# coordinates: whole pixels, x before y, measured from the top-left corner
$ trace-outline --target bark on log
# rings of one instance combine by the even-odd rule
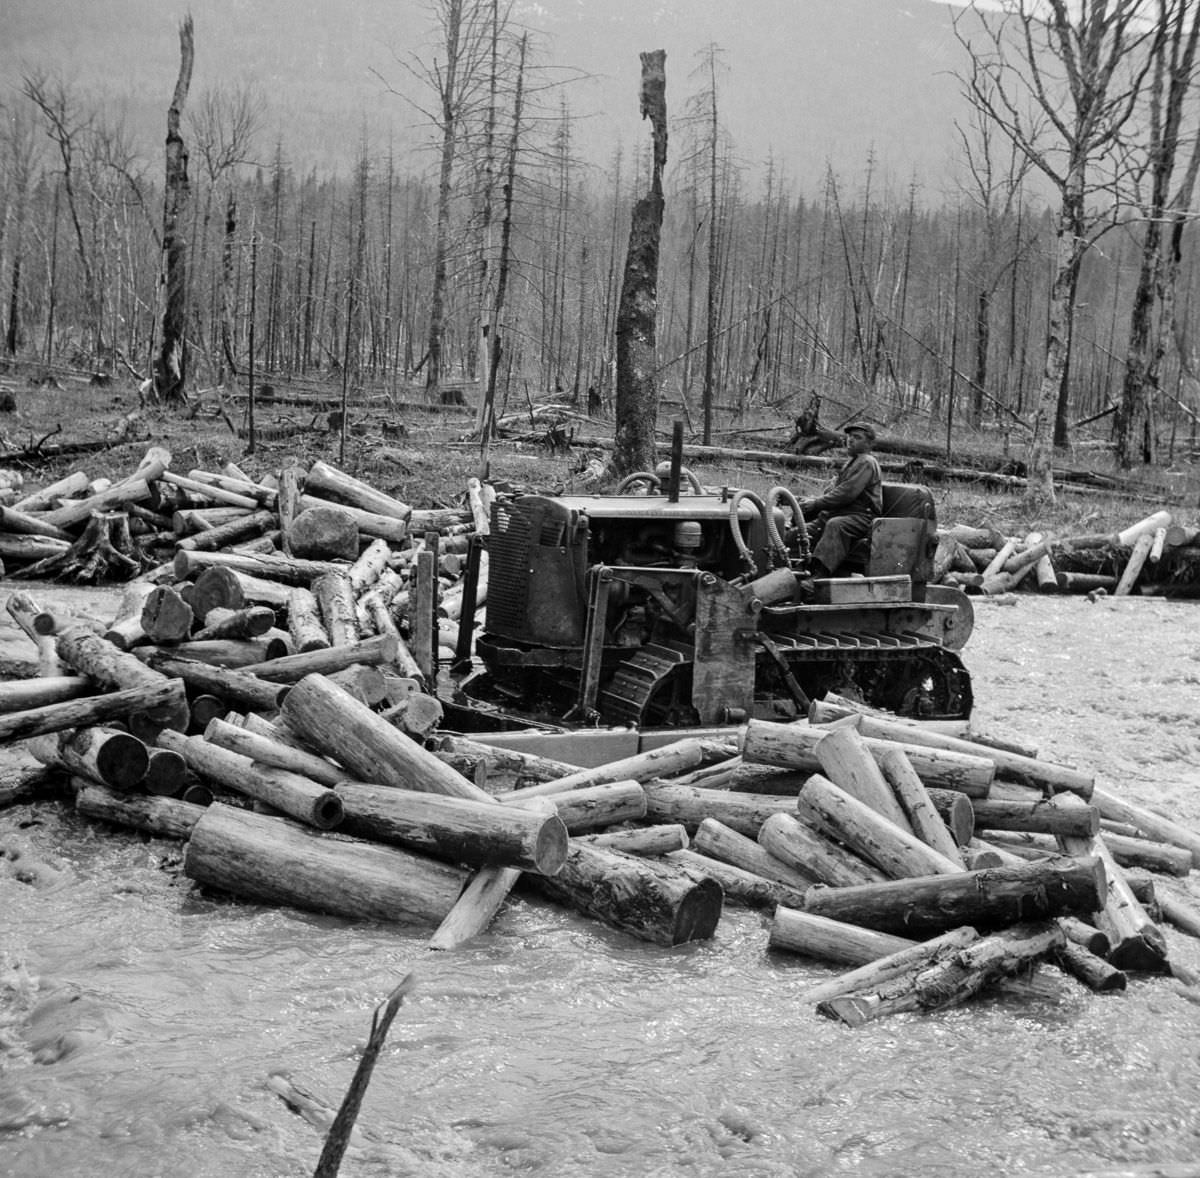
[[[252,576],[272,580],[288,585],[310,586],[316,578],[326,573],[340,571],[342,567],[328,561],[317,561],[279,555],[238,554],[227,552],[198,552],[178,551],[175,556],[173,567],[177,579],[184,579],[211,567],[223,567]]]
[[[334,503],[310,494],[303,494],[300,499],[301,515],[306,510],[334,508],[350,518],[360,534],[383,539],[396,546],[403,544],[409,536],[409,526],[402,521],[386,514],[370,512],[353,505]]]
[[[648,820],[656,822],[678,822],[693,832],[705,819],[713,818],[751,839],[755,839],[764,822],[775,813],[795,814],[796,798],[711,789],[675,784],[659,780],[649,780],[645,785]]]
[[[172,647],[141,646],[135,649],[135,656],[146,661],[161,657],[187,660],[230,669],[241,669],[284,656],[286,646],[279,639],[265,637],[257,639],[217,639],[184,642]]]
[[[59,677],[67,673],[58,655],[55,636],[38,634],[35,624],[36,617],[43,612],[40,604],[25,592],[12,592],[6,599],[6,610],[18,628],[22,630],[34,645],[37,651],[38,677]]]
[[[143,780],[149,761],[146,745],[127,732],[96,725],[74,729],[68,729],[32,738],[27,743],[27,750],[43,764],[52,765],[118,791],[129,792]]]
[[[1187,849],[1191,853],[1194,866],[1200,867],[1200,834],[1146,808],[1127,801],[1105,789],[1097,788],[1090,801],[1099,809],[1102,817],[1134,826],[1149,838]]]
[[[320,615],[332,645],[336,647],[349,646],[357,642],[359,637],[355,605],[355,594],[348,574],[341,572],[325,573],[313,581],[311,591],[318,604]]]
[[[573,835],[598,830],[622,822],[642,820],[648,816],[647,795],[641,784],[633,780],[602,783],[561,795],[537,799],[514,799],[507,804],[513,808],[530,808],[537,804],[549,804]]]
[[[841,727],[833,730],[817,742],[814,750],[821,765],[824,777],[903,831],[913,834],[912,827],[890,785],[859,731],[852,727]],[[884,755],[897,750],[886,750]]]
[[[193,829],[184,860],[184,874],[199,883],[251,901],[287,905],[355,919],[427,923],[441,921],[454,906],[466,877],[464,871],[421,855],[341,836],[330,837],[284,819],[272,818],[217,803],[207,809]]]
[[[69,546],[71,538],[70,532],[45,520],[39,516],[23,512],[12,507],[0,505],[0,533],[39,536],[66,542]]]
[[[803,903],[803,892],[786,884],[767,879],[753,872],[689,849],[681,849],[665,856],[666,861],[678,865],[689,872],[714,880],[722,889],[726,898],[752,907],[775,908],[779,904],[798,905]]]
[[[290,728],[303,733],[305,740],[341,763],[358,779],[488,802],[491,797],[397,730],[321,675],[310,674],[293,687],[283,704],[282,713]]]
[[[19,500],[13,504],[13,510],[30,513],[37,512],[43,513],[56,507],[61,499],[69,499],[85,491],[90,481],[88,475],[82,471],[76,471]]]
[[[986,799],[971,799],[975,829],[979,831],[1009,831],[1043,833],[1068,836],[1091,837],[1098,833],[1100,825],[1099,811],[1091,805],[1065,805],[1060,798],[1052,798],[1034,803]]]
[[[539,888],[553,897],[620,930],[653,943],[672,946],[713,936],[721,915],[723,896],[720,886],[710,878],[698,880],[664,859],[661,867],[637,857],[573,841],[562,869],[552,878],[532,877]]]
[[[347,770],[315,754],[283,742],[269,735],[218,718],[210,721],[202,734],[209,742],[258,762],[297,773],[327,788],[332,788],[348,779]]]
[[[149,496],[149,487],[146,480],[139,479],[116,485],[101,493],[82,499],[69,501],[59,508],[44,513],[43,518],[45,522],[61,528],[68,528],[87,519],[95,512],[104,512],[113,507],[124,503],[145,501]]]
[[[663,855],[689,848],[690,841],[686,828],[677,824],[661,824],[650,826],[610,831],[582,836],[584,840],[595,845],[621,851],[625,853],[648,856]]]
[[[773,856],[816,882],[836,887],[883,881],[887,878],[878,868],[799,820],[795,814],[784,813],[771,816],[762,824],[757,841]]]
[[[559,816],[425,792],[357,782],[342,782],[336,789],[345,811],[343,827],[347,833],[372,840],[406,846],[449,859],[479,865],[511,866],[548,875],[556,875],[567,858],[568,830]]]
[[[154,592],[155,586],[148,581],[134,581],[125,586],[117,612],[105,633],[104,637],[120,650],[127,651],[133,646],[145,640],[145,633],[141,625],[141,614],[143,605],[147,597]]]
[[[520,869],[508,867],[485,867],[474,873],[452,909],[441,922],[427,944],[427,949],[443,951],[456,948],[486,929],[521,876]]]
[[[782,906],[776,910],[769,932],[768,946],[835,964],[856,965],[887,957],[913,946],[911,940],[814,915],[804,911]]]
[[[367,546],[352,564],[346,575],[349,582],[352,596],[357,597],[377,582],[387,566],[391,553],[390,545],[384,539],[376,538]]]
[[[1127,978],[1125,973],[1083,946],[1069,939],[1053,953],[1053,959],[1064,972],[1075,978],[1095,992],[1112,992],[1126,990]]]
[[[995,773],[995,765],[990,756],[966,755],[911,742],[902,737],[891,742],[867,738],[867,747],[878,758],[890,743],[902,748],[926,786],[955,789],[970,796],[985,797]],[[812,773],[822,771],[814,750],[816,744],[829,730],[801,724],[784,724],[752,719],[742,731],[741,754],[746,762],[798,769]]]
[[[205,807],[170,797],[121,793],[83,778],[77,778],[76,782],[75,809],[84,816],[140,830],[156,836],[186,841],[190,837],[196,823],[205,812]]]
[[[1061,948],[1065,941],[1062,931],[1054,923],[1033,925],[1018,925],[982,939],[933,964],[894,978],[873,992],[862,991],[818,1003],[818,1012],[855,1027],[873,1019],[906,1011],[942,1009],[959,1004],[1001,978],[1015,974],[1030,964]]]
[[[273,512],[262,510],[240,515],[217,526],[209,528],[178,540],[177,547],[186,551],[211,551],[227,547],[260,536],[275,526],[277,518]]]
[[[140,620],[142,632],[153,642],[171,646],[188,638],[196,619],[192,608],[176,589],[170,586],[160,586],[153,589],[143,602]]]
[[[714,818],[706,818],[697,828],[693,837],[693,848],[696,852],[740,868],[753,874],[785,885],[800,893],[813,883],[813,877],[808,870],[776,857],[760,844]]]
[[[813,888],[806,895],[805,910],[848,922],[900,934],[934,934],[966,923],[978,928],[1002,926],[1032,917],[1050,917],[1067,913],[1087,915],[1099,909],[1108,884],[1104,864],[1096,857],[1065,862],[1035,863],[841,888]]]
[[[290,590],[287,609],[288,613],[288,630],[296,651],[300,654],[328,648],[331,644],[329,635],[321,621],[317,600],[310,589],[295,587]]]
[[[305,489],[315,495],[322,495],[368,512],[406,522],[412,514],[412,508],[408,505],[324,461],[318,459],[309,468],[305,481]]]
[[[260,763],[209,742],[200,736],[184,736],[175,732],[164,732],[159,737],[159,745],[182,756],[190,769],[222,786],[264,803],[309,825],[322,830],[330,830],[339,826],[343,818],[343,802],[335,792],[295,773]]]
[[[248,672],[264,680],[279,683],[292,683],[312,674],[327,674],[359,663],[370,666],[392,663],[396,656],[396,642],[390,635],[379,635],[359,642],[280,657],[244,668]]]
[[[952,803],[946,820],[935,806],[928,791],[912,766],[911,761],[901,749],[893,748],[883,752],[879,760],[879,768],[894,792],[909,821],[912,832],[927,845],[951,862],[966,868],[959,847],[973,835],[974,819],[970,800],[960,794],[952,794],[957,799],[959,812],[965,811],[969,829],[964,830],[962,824],[956,827],[951,824],[961,821]]]
[[[180,585],[178,590],[191,607],[195,617],[204,618],[215,609],[221,608],[235,610],[245,607],[247,600],[241,577],[233,570],[219,565],[200,571],[194,582]]]
[[[152,651],[146,654],[150,664],[165,675],[183,680],[193,691],[216,696],[238,707],[253,710],[272,711],[280,706],[289,689],[276,683],[267,682],[245,671],[215,666],[192,659],[174,657],[171,653]]]
[[[579,766],[525,752],[496,747],[463,736],[448,734],[437,738],[435,748],[440,752],[483,760],[485,767],[489,793],[518,791],[525,786],[563,778],[579,771]]]
[[[1130,556],[1123,569],[1119,580],[1114,591],[1114,596],[1127,596],[1138,579],[1147,560],[1153,543],[1153,533],[1143,533],[1135,539]]]
[[[219,608],[211,610],[203,617],[203,625],[193,635],[193,641],[235,639],[248,639],[260,637],[275,626],[275,612],[268,606],[247,606],[234,610]]]
[[[909,878],[940,874],[959,874],[964,870],[961,864],[938,853],[911,833],[901,829],[821,775],[815,773],[801,790],[798,801],[799,814],[825,833],[845,844],[895,879]]]
[[[159,677],[160,681],[124,690],[57,703],[0,716],[0,743],[60,731],[67,728],[92,726],[114,720],[123,720],[132,713],[169,710],[173,713],[187,710],[183,684]]]

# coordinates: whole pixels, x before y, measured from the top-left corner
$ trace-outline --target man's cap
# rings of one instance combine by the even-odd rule
[[[845,426],[843,432],[849,434],[857,432],[862,434],[872,441],[876,440],[876,432],[873,426],[867,423],[859,422],[855,422]]]

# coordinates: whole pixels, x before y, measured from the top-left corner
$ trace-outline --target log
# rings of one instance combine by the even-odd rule
[[[521,751],[497,747],[459,735],[447,734],[437,738],[433,747],[440,752],[451,755],[460,755],[481,760],[485,765],[489,792],[511,791],[518,790],[524,786],[563,778],[579,771],[579,766]]]
[[[181,537],[211,531],[234,521],[248,518],[256,512],[247,508],[223,506],[219,507],[180,507],[171,511],[171,526],[177,537]]]
[[[1114,596],[1127,596],[1130,592],[1140,575],[1149,555],[1153,542],[1153,533],[1144,532],[1136,538],[1129,558],[1124,567],[1114,592]]]
[[[1075,978],[1095,992],[1112,992],[1125,990],[1127,985],[1127,974],[1080,944],[1068,939],[1054,952],[1053,959],[1064,972]]]
[[[769,817],[759,830],[758,841],[772,856],[815,882],[837,887],[873,882],[882,882],[886,877],[878,868],[799,820],[794,814],[782,813]]]
[[[310,590],[302,587],[294,587],[290,590],[287,607],[288,630],[297,653],[304,653],[328,648],[331,644],[329,636],[321,620],[317,600]]]
[[[1162,933],[1134,895],[1123,870],[1116,862],[1108,848],[1104,835],[1089,837],[1059,836],[1059,843],[1067,853],[1076,856],[1091,856],[1103,864],[1106,875],[1106,887],[1092,911],[1097,914],[1096,925],[1109,936],[1110,946],[1108,961],[1117,968],[1150,972],[1164,972],[1167,968],[1167,945]]]
[[[71,546],[70,542],[49,537],[44,535],[0,533],[0,557],[9,562],[39,561],[58,556],[68,551]]]
[[[693,847],[696,852],[732,865],[762,878],[783,884],[801,893],[814,881],[808,871],[776,857],[754,840],[713,818],[706,818],[696,830],[693,839]]]
[[[322,495],[371,513],[407,522],[412,514],[410,506],[380,491],[374,487],[323,461],[318,459],[309,468],[305,481],[305,490],[314,495]]]
[[[804,911],[782,906],[776,910],[769,930],[768,947],[782,950],[837,964],[857,965],[887,957],[912,946],[911,940],[814,915]]]
[[[1070,792],[1088,800],[1095,787],[1094,774],[1009,752],[993,746],[983,746],[971,741],[892,722],[873,716],[863,715],[860,728],[865,737],[911,744],[972,757],[986,757],[992,761],[999,776],[1025,784],[1056,792]],[[918,772],[927,785],[931,784],[918,767]]]
[[[1159,903],[1162,917],[1181,931],[1195,938],[1200,938],[1200,915],[1192,908],[1175,897],[1168,894],[1160,894]]]
[[[1068,913],[1088,915],[1099,907],[1108,885],[1104,865],[1097,857],[1080,860],[1034,863],[840,888],[812,888],[806,895],[805,910],[867,927],[909,935],[935,934],[960,925],[971,925],[978,928],[1002,926],[1033,917],[1051,917]]]
[[[39,491],[35,491],[13,504],[13,510],[30,513],[38,512],[43,513],[57,506],[60,499],[69,499],[84,492],[89,484],[89,477],[84,471],[76,471],[47,485]]]
[[[490,796],[398,731],[323,676],[311,673],[294,686],[281,706],[284,718],[291,729],[304,733],[305,741],[343,764],[356,779],[414,789],[490,802]]]
[[[1086,594],[1098,589],[1105,590],[1115,589],[1118,582],[1117,577],[1111,575],[1080,572],[1060,571],[1057,575],[1058,592]]]
[[[15,623],[33,643],[37,651],[38,677],[61,677],[66,671],[58,655],[55,637],[38,633],[35,624],[36,617],[44,611],[39,603],[24,592],[13,592],[6,598],[6,610]]]
[[[874,991],[861,991],[817,1003],[817,1012],[855,1027],[876,1018],[906,1011],[943,1009],[961,1003],[1000,979],[1017,973],[1033,962],[1061,948],[1065,941],[1062,931],[1053,923],[1018,925],[979,940],[938,961],[893,978]]]
[[[227,789],[231,789],[321,830],[332,830],[343,821],[343,801],[335,792],[295,773],[255,762],[246,757],[211,743],[199,736],[188,736],[168,731],[158,737],[159,746],[179,754],[191,770]]]
[[[382,842],[406,846],[452,860],[479,865],[511,866],[551,876],[558,872],[567,858],[568,830],[559,816],[438,794],[356,782],[342,782],[335,790],[345,809],[343,828],[349,834]]]
[[[598,846],[619,850],[627,854],[646,855],[666,855],[676,851],[688,849],[690,841],[686,828],[677,824],[660,824],[649,826],[610,831],[582,836],[584,840]]]
[[[211,743],[261,763],[294,772],[328,788],[334,787],[348,778],[346,770],[324,758],[253,729],[216,718],[209,721],[202,735]],[[265,727],[270,727],[269,722],[263,722]]]
[[[719,885],[710,878],[698,880],[664,858],[660,867],[638,857],[572,840],[564,865],[554,877],[532,877],[541,891],[615,928],[648,941],[669,946],[712,937],[721,916],[723,894]]]
[[[120,650],[125,651],[145,640],[145,634],[141,624],[141,612],[146,598],[155,591],[155,586],[147,581],[134,581],[125,586],[117,611],[110,625],[104,634],[105,638]]]
[[[437,668],[437,638],[434,623],[437,593],[437,581],[435,575],[435,558],[431,552],[423,549],[416,553],[416,565],[411,583],[413,599],[409,629],[410,649],[419,669],[422,681],[429,683],[435,680]]]
[[[705,758],[704,743],[696,738],[684,738],[678,741],[598,767],[581,769],[569,775],[535,785],[497,795],[502,800],[540,796],[549,796],[607,781],[635,780],[643,783],[657,777],[665,777],[695,767]]]
[[[821,775],[814,774],[799,793],[798,813],[818,829],[848,846],[895,879],[964,872],[962,864],[938,853],[910,832],[903,830]]]
[[[43,764],[55,766],[121,792],[128,792],[138,785],[145,775],[149,761],[146,746],[127,732],[97,725],[68,729],[32,738],[27,742],[27,750]]]
[[[814,749],[825,778],[905,832],[912,834],[912,828],[889,783],[858,730],[853,727],[838,727],[818,741]]]
[[[974,830],[974,815],[970,799],[953,791],[943,791],[956,800],[950,803],[945,818],[935,805],[928,791],[903,750],[895,748],[883,751],[879,761],[880,769],[906,814],[913,833],[927,845],[950,861],[965,867],[959,847],[970,839]]]
[[[138,647],[134,653],[141,659],[148,660],[158,657],[184,659],[230,669],[242,669],[281,657],[287,652],[285,646],[279,639],[265,637],[257,639],[211,639],[183,642],[171,647]]]
[[[96,692],[96,685],[85,676],[59,675],[12,681],[0,681],[0,714],[26,710],[77,698]]]
[[[181,755],[169,750],[155,747],[147,750],[149,761],[146,772],[140,783],[141,788],[148,794],[161,797],[180,797],[188,783],[186,763]]]
[[[1170,527],[1172,523],[1171,513],[1166,510],[1159,510],[1120,531],[1112,539],[1117,546],[1126,547],[1133,545],[1138,538],[1147,534],[1152,535],[1156,529]]]
[[[45,522],[61,528],[69,528],[73,525],[88,519],[94,512],[102,512],[124,503],[141,502],[149,498],[150,492],[147,481],[142,478],[111,487],[107,490],[83,499],[72,500],[53,510],[45,512],[42,517]]]
[[[355,605],[355,596],[352,584],[347,573],[333,572],[324,574],[313,581],[311,591],[318,604],[320,615],[331,643],[335,647],[348,646],[357,642],[359,637]]]
[[[188,492],[207,502],[243,508],[253,511],[261,507],[258,498],[226,490],[225,488],[166,471],[162,475],[160,481]]]
[[[172,711],[187,710],[183,684],[159,677],[160,681],[114,692],[57,703],[0,716],[0,743],[61,731],[67,728],[88,727],[114,720],[122,720],[132,713],[168,709]]]
[[[208,808],[195,825],[185,853],[184,873],[196,882],[255,902],[288,905],[354,919],[428,923],[441,921],[453,908],[465,880],[464,871],[415,853],[340,836],[330,837],[285,819],[272,818],[217,803]]]
[[[540,799],[515,799],[507,804],[513,808],[528,808],[536,804],[550,804],[572,835],[603,829],[621,822],[639,821],[648,816],[647,795],[641,784],[634,780],[602,783],[566,794]]]
[[[1103,957],[1107,955],[1109,948],[1109,940],[1105,933],[1075,916],[1067,915],[1056,918],[1068,940],[1083,947],[1093,954]]]
[[[291,585],[309,586],[318,577],[326,573],[339,571],[341,566],[328,561],[307,560],[283,555],[245,554],[218,552],[178,551],[174,557],[173,567],[176,579],[184,579],[212,567],[224,567],[234,571]]]
[[[348,504],[336,503],[305,493],[300,498],[301,515],[308,510],[333,508],[351,520],[360,534],[383,539],[396,546],[403,544],[408,537],[409,527],[404,522],[386,514],[376,513]]]
[[[244,668],[248,672],[270,682],[294,683],[311,674],[326,674],[344,669],[355,664],[362,664],[370,666],[392,663],[396,656],[396,642],[390,635],[380,635],[354,643],[280,657]]]
[[[794,797],[748,793],[673,784],[659,780],[652,780],[645,783],[648,820],[656,822],[678,822],[693,832],[705,819],[714,818],[752,840],[756,838],[763,823],[775,813],[795,814],[796,802]]]
[[[177,541],[177,548],[187,551],[210,551],[227,547],[258,537],[275,526],[276,516],[272,511],[261,510],[239,515],[216,526],[209,527]],[[176,512],[176,516],[184,514]]]
[[[26,513],[13,507],[0,505],[0,533],[39,536],[66,542],[68,546],[72,535],[66,530],[51,523],[36,515]]]
[[[865,953],[857,960],[852,962],[857,968],[813,987],[802,995],[804,1002],[813,1004],[860,990],[870,990],[913,969],[955,953],[979,939],[979,934],[971,927],[956,928],[924,942],[915,942],[905,938],[891,937],[892,942],[900,942],[894,950],[886,955],[868,954],[874,947],[870,942],[849,941],[853,945],[860,945]],[[831,925],[841,928],[855,928],[832,920]]]
[[[373,539],[352,564],[346,575],[348,579],[352,596],[356,598],[377,582],[386,568],[391,555],[390,545],[382,538]]]
[[[170,652],[151,651],[147,655],[151,665],[166,676],[183,680],[193,691],[215,696],[237,707],[253,710],[272,711],[280,706],[289,688],[265,681],[246,671],[211,665],[194,659],[174,657]]]
[[[1200,834],[1189,829],[1144,807],[1131,803],[1104,789],[1098,787],[1094,792],[1091,801],[1099,810],[1102,818],[1127,823],[1135,827],[1147,837],[1188,850],[1192,856],[1193,866],[1200,867]]]
[[[188,637],[196,620],[192,608],[176,589],[170,586],[160,586],[153,589],[143,602],[140,622],[142,631],[152,642],[167,645],[179,643]]]
[[[219,607],[211,610],[204,617],[202,626],[193,635],[193,641],[203,641],[233,639],[248,639],[262,636],[275,625],[275,613],[269,606],[256,605],[233,610]]]
[[[277,489],[257,483],[243,475],[234,475],[223,472],[219,473],[197,469],[189,471],[187,477],[195,482],[216,487],[252,498],[265,507],[274,507],[278,494]]]
[[[775,907],[780,904],[802,904],[803,892],[781,882],[770,880],[737,866],[688,849],[681,849],[665,856],[666,861],[673,863],[691,873],[714,880],[722,889],[726,898],[753,907]]]
[[[455,904],[426,944],[429,950],[449,950],[458,947],[487,928],[522,874],[519,869],[510,867],[486,867],[475,872]]]
[[[1053,798],[1031,803],[1003,800],[971,799],[975,829],[979,831],[1014,831],[1090,837],[1099,832],[1100,816],[1098,809],[1089,805],[1067,805],[1059,798]]]
[[[901,739],[889,742],[867,738],[867,747],[878,758],[888,744],[899,745],[908,756],[915,770],[927,786],[955,789],[972,796],[986,796],[995,772],[995,765],[990,757],[954,753]],[[752,720],[741,731],[741,754],[746,762],[798,769],[812,773],[822,771],[814,750],[816,744],[829,730],[801,724],[789,724]]]
[[[84,778],[75,778],[75,810],[84,816],[143,831],[152,835],[185,841],[190,837],[196,823],[205,812],[205,807],[170,797],[123,793],[118,792]]]

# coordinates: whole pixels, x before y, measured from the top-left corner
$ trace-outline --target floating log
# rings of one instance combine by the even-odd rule
[[[997,927],[1032,917],[1049,917],[1069,913],[1087,915],[1099,909],[1108,884],[1103,863],[1097,857],[1078,860],[1034,863],[840,888],[813,888],[806,895],[805,911],[885,931],[918,935],[938,933],[957,926]]]
[[[912,946],[911,940],[837,921],[781,905],[776,911],[769,931],[768,946],[837,964],[857,965],[889,956]]]
[[[706,818],[713,818],[751,839],[756,838],[763,823],[772,815],[782,813],[795,814],[796,800],[791,797],[679,785],[659,780],[645,782],[648,820],[658,822],[678,822],[693,832]]]
[[[323,676],[311,673],[294,686],[283,703],[282,713],[290,728],[304,734],[305,741],[340,762],[359,780],[490,802],[490,796],[383,720]]]
[[[1095,992],[1125,991],[1127,984],[1126,974],[1082,945],[1069,939],[1055,950],[1053,958],[1063,971],[1081,982]]]
[[[818,829],[846,845],[896,879],[947,873],[961,873],[964,869],[961,863],[942,855],[924,843],[909,831],[903,830],[823,776],[814,773],[799,793],[798,813]]]
[[[976,930],[963,925],[924,942],[915,942],[906,938],[890,937],[896,948],[886,955],[873,953],[876,943],[849,939],[846,945],[859,947],[864,951],[857,960],[846,962],[858,966],[849,972],[819,984],[802,994],[803,1000],[814,1005],[822,1001],[859,990],[870,990],[925,964],[944,958],[977,941],[980,937]],[[849,929],[856,927],[831,920],[830,926]]]
[[[696,852],[740,868],[760,877],[783,884],[801,893],[815,878],[807,869],[785,861],[771,854],[766,847],[714,818],[706,818],[696,830],[693,839],[693,847]]]
[[[84,778],[76,778],[75,809],[84,816],[140,830],[156,836],[184,840],[190,837],[196,823],[205,812],[205,807],[171,797],[121,793]]]
[[[426,792],[355,782],[342,782],[336,791],[344,806],[343,828],[349,834],[426,851],[452,860],[481,865],[512,866],[553,876],[567,859],[568,831],[560,816]]]
[[[905,832],[912,834],[912,827],[892,789],[859,731],[853,727],[844,726],[833,729],[817,743],[814,749],[825,778]]]
[[[355,919],[429,923],[441,921],[453,908],[467,876],[462,870],[409,851],[344,837],[324,835],[294,822],[216,803],[207,809],[193,828],[184,859],[184,873],[196,882],[254,902],[288,905]]]
[[[780,882],[770,880],[737,866],[688,849],[682,849],[665,855],[666,861],[676,864],[691,873],[714,880],[722,889],[726,898],[754,907],[774,907],[780,904],[796,905],[803,903],[803,892]]]
[[[159,677],[159,681],[128,689],[57,703],[0,716],[0,743],[60,731],[67,728],[88,727],[114,720],[122,720],[132,713],[169,709],[173,712],[188,711],[182,682]]]
[[[795,814],[782,813],[771,816],[762,824],[757,837],[763,848],[776,858],[815,882],[840,887],[872,882],[881,882],[887,878],[877,867],[799,820]]]
[[[620,930],[650,942],[670,946],[711,937],[719,921],[724,896],[719,885],[710,878],[697,880],[678,865],[662,859],[661,866],[640,858],[573,840],[562,868],[554,877],[532,877],[539,888],[553,897]]]
[[[955,789],[972,796],[985,797],[995,774],[995,765],[989,756],[965,755],[910,742],[902,737],[893,742],[867,738],[867,746],[877,758],[891,744],[898,744],[909,758],[914,769],[927,786]],[[816,744],[829,730],[802,724],[789,724],[752,720],[741,731],[741,754],[746,762],[798,769],[812,773],[822,771],[814,750]]]
[[[879,767],[907,816],[913,833],[925,843],[948,860],[965,867],[959,847],[972,836],[974,829],[974,814],[970,799],[953,791],[943,791],[952,798],[945,816],[935,805],[928,791],[902,749],[894,748],[883,751],[879,759]]]
[[[309,825],[326,831],[337,827],[343,819],[342,799],[333,791],[295,773],[260,763],[209,742],[199,736],[185,736],[168,730],[158,737],[159,746],[178,753],[193,771],[227,788],[264,803]]]
[[[449,950],[457,947],[487,928],[522,874],[518,867],[484,867],[474,873],[453,907],[431,937],[426,947],[431,950]]]
[[[873,1019],[906,1011],[941,1009],[961,1003],[999,979],[1018,973],[1032,962],[1060,949],[1065,941],[1062,931],[1053,922],[1016,926],[983,938],[931,964],[921,966],[886,982],[875,991],[861,991],[818,1002],[817,1011],[854,1027]]]
[[[1091,797],[1095,784],[1094,775],[1041,760],[1026,757],[992,746],[981,746],[970,741],[900,724],[874,716],[863,715],[860,728],[864,736],[921,746],[971,757],[985,757],[993,761],[997,775],[1026,784],[1058,792],[1071,792],[1085,799]],[[920,770],[915,766],[927,785],[932,784]]]

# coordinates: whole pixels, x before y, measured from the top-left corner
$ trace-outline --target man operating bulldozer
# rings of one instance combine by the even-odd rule
[[[882,481],[879,463],[871,452],[876,435],[874,428],[868,423],[852,423],[844,428],[849,459],[839,472],[833,487],[820,496],[800,501],[800,506],[808,526],[809,538],[814,547],[810,574],[817,579],[835,576],[854,542],[869,535],[871,523],[882,511]]]

